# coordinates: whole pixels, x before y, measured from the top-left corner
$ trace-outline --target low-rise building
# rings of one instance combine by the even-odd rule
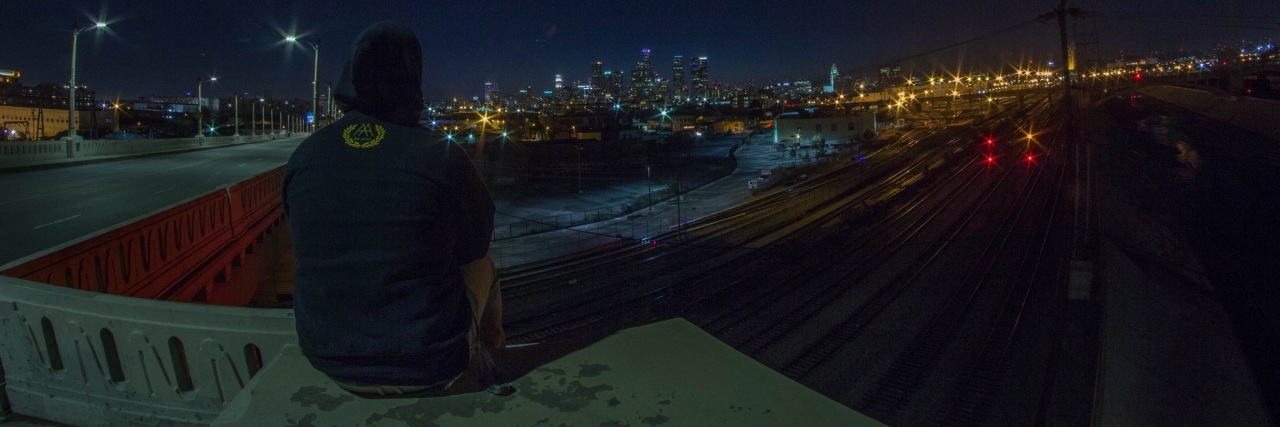
[[[829,143],[845,143],[853,141],[860,137],[866,131],[878,132],[876,125],[874,112],[840,116],[833,116],[825,117],[821,115],[802,111],[782,113],[774,119],[774,144],[809,145],[819,140]]]

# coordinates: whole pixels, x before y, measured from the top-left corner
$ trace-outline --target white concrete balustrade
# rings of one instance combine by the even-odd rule
[[[75,425],[208,425],[263,366],[277,356],[286,345],[297,343],[292,309],[256,309],[177,303],[131,298],[64,288],[0,276],[0,350],[9,401],[15,413]]]
[[[168,152],[239,144],[285,138],[285,135],[268,134],[252,136],[199,137],[162,139],[106,140],[65,140],[37,141],[0,141],[0,168],[62,162],[66,159],[86,159]],[[290,136],[299,136],[304,134],[294,134]]]

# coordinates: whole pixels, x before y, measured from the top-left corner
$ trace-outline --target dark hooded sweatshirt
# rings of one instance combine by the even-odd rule
[[[344,118],[324,127],[305,140],[292,155],[285,169],[284,202],[297,262],[294,274],[296,324],[301,348],[311,364],[335,380],[354,385],[430,385],[451,378],[466,368],[469,357],[467,335],[472,314],[459,267],[487,254],[495,206],[465,153],[455,144],[442,140],[417,122],[423,107],[421,91],[421,47],[411,29],[381,22],[365,30],[355,42],[334,96],[346,112]]]

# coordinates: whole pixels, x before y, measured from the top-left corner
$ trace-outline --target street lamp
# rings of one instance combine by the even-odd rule
[[[113,132],[120,132],[120,127],[119,123],[120,117],[120,111],[121,105],[118,100],[112,104],[114,110],[115,116],[113,123]]]
[[[71,68],[69,96],[69,125],[68,138],[73,139],[77,138],[76,127],[77,127],[76,118],[76,64],[78,36],[81,31],[107,27],[106,22],[98,22],[91,26],[82,28],[72,28],[73,39],[71,57]]]
[[[217,80],[217,77],[209,77],[208,79],[200,78],[197,79],[198,91],[196,103],[197,105],[197,116],[198,120],[197,129],[197,138],[203,135],[203,124],[202,120],[203,106],[202,87],[202,83],[206,81],[212,82]]]
[[[314,116],[312,124],[312,132],[314,130],[315,125],[319,123],[318,96],[318,58],[320,46],[320,39],[313,43],[303,41],[295,36],[288,36],[285,40],[290,43],[304,43],[313,48],[314,54],[313,77],[313,99],[312,109]]]

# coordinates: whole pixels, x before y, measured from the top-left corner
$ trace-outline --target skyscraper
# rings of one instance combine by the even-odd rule
[[[678,103],[684,101],[688,95],[688,86],[686,85],[683,59],[683,55],[675,55],[672,64],[672,77],[670,81],[671,95],[671,100]]]
[[[709,97],[709,83],[707,65],[708,67],[708,58],[704,56],[700,56],[696,60],[692,61],[690,66],[692,87],[691,92],[691,98],[701,102],[707,101]]]
[[[824,93],[831,93],[835,92],[836,88],[836,80],[839,75],[836,65],[833,62],[830,72],[829,85],[824,87]]]
[[[592,64],[591,71],[591,77],[590,84],[593,90],[603,90],[605,85],[604,80],[604,75],[603,66],[601,61],[597,61]]]
[[[631,76],[631,96],[638,101],[647,102],[653,99],[655,92],[655,75],[651,62],[649,49],[642,49],[642,59],[633,70]]]
[[[612,73],[612,80],[608,83],[610,92],[614,95],[615,98],[620,98],[624,96],[625,74],[623,70],[617,70]]]
[[[486,82],[484,86],[484,98],[485,102],[491,102],[493,94],[496,89],[495,83],[490,82]]]

